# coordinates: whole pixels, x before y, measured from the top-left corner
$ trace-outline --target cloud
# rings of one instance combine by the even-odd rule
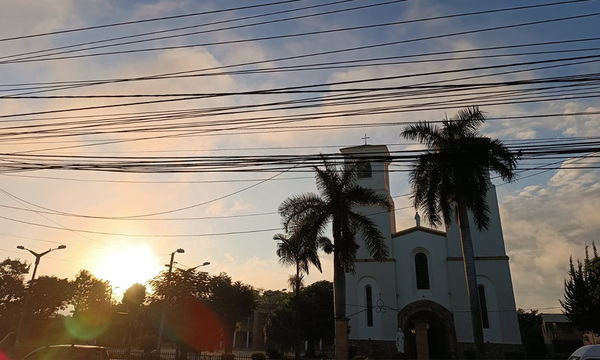
[[[557,306],[557,300],[562,298],[563,290],[563,281],[567,276],[569,257],[578,258],[583,257],[583,249],[593,241],[597,242],[600,231],[600,209],[597,205],[600,194],[600,173],[581,170],[563,169],[556,172],[547,183],[522,188],[515,194],[507,196],[500,205],[507,251],[511,259],[511,265],[515,290],[518,295],[518,301],[533,307]],[[568,161],[562,167],[569,166]]]

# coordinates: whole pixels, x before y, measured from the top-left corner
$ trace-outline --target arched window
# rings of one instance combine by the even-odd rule
[[[372,291],[372,287],[370,286],[366,286],[365,290],[366,302],[366,308],[367,314],[366,312],[367,318],[367,326],[372,328],[373,324],[373,304]]]
[[[372,172],[371,163],[367,160],[359,160],[356,166],[357,166],[357,177],[360,178],[371,178],[372,176]]]
[[[487,305],[485,290],[484,286],[480,284],[479,286],[478,284],[478,291],[480,307],[482,322],[483,328],[489,328],[489,319]]]
[[[430,289],[429,272],[427,259],[427,255],[421,252],[420,252],[415,255],[415,269],[416,277],[417,289]]]

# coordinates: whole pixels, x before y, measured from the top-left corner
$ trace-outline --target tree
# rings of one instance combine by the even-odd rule
[[[111,290],[110,285],[107,281],[99,279],[86,270],[81,270],[77,275],[73,282],[74,292],[73,304],[75,313],[88,311],[95,312],[105,310],[110,308],[111,301],[110,296]]]
[[[295,275],[293,283],[295,296],[298,296],[300,292],[300,285],[303,278],[303,274],[309,274],[309,269],[310,263],[322,272],[320,260],[318,254],[318,243],[296,233],[292,233],[288,238],[283,234],[277,234],[272,238],[278,242],[276,253],[279,258],[279,262],[283,265],[291,265],[295,266]]]
[[[306,357],[317,357],[314,348],[314,343],[322,339],[324,343],[333,343],[334,333],[335,333],[334,324],[331,320],[334,316],[333,301],[333,285],[331,281],[322,280],[314,283],[303,289],[299,302],[301,325],[302,330],[308,345]]]
[[[24,278],[28,271],[29,267],[26,263],[19,261],[21,260],[7,258],[0,263],[0,338],[2,338],[11,331],[15,331],[23,306],[23,299],[25,292]]]
[[[30,289],[31,293],[31,306],[30,310],[33,318],[41,319],[45,319],[53,315],[59,310],[65,310],[68,306],[73,297],[73,285],[66,278],[62,279],[52,276],[40,276],[35,280]]]
[[[67,328],[71,335],[79,339],[86,340],[96,339],[106,331],[109,325],[113,313],[111,295],[111,288],[109,282],[104,280],[99,279],[86,270],[81,270],[77,275],[73,283],[73,290],[74,294],[72,304],[74,307],[73,318],[68,321]]]
[[[149,283],[153,290],[153,292],[149,299],[150,303],[161,302],[165,299],[167,294],[169,299],[173,303],[177,303],[179,299],[185,299],[191,297],[199,300],[206,299],[209,293],[208,283],[210,278],[208,273],[191,269],[183,270],[185,269],[174,268],[170,276],[170,283],[167,282],[168,271],[163,271],[156,277],[149,281]]]
[[[300,335],[298,311],[298,298],[303,281],[304,274],[309,274],[309,267],[311,263],[320,271],[322,271],[318,253],[318,245],[316,241],[312,241],[306,237],[296,232],[287,237],[282,234],[276,234],[273,239],[277,241],[277,254],[279,258],[279,262],[284,265],[291,265],[295,266],[295,274],[290,277],[289,284],[293,287],[295,296],[294,303],[294,317],[296,341],[294,346],[296,359],[300,358]]]
[[[124,316],[118,317],[121,323],[125,323],[125,326],[121,326],[117,329],[123,329],[123,327],[127,329],[124,342],[127,346],[129,352],[135,331],[140,327],[143,305],[146,298],[146,287],[138,283],[134,284],[125,291],[121,303],[117,308],[117,314]]]
[[[361,206],[375,206],[387,210],[391,207],[386,197],[370,189],[359,186],[356,182],[357,174],[356,165],[346,165],[342,170],[322,157],[324,168],[314,167],[317,188],[321,194],[307,193],[288,198],[280,205],[279,210],[286,232],[297,232],[311,241],[318,242],[320,247],[327,253],[333,253],[334,267],[334,302],[336,329],[336,359],[348,359],[348,338],[345,295],[346,287],[345,273],[355,273],[354,263],[358,246],[354,235],[360,233],[371,256],[376,260],[383,261],[388,255],[388,249],[383,236],[377,226],[368,216],[356,209]],[[333,242],[322,237],[331,222]]]
[[[542,327],[542,318],[535,309],[528,312],[522,309],[518,309],[517,312],[519,326],[522,342],[525,348],[526,356],[527,359],[542,359],[546,358],[546,349],[543,336]]]
[[[210,277],[209,284],[210,293],[208,301],[209,305],[220,319],[223,327],[223,335],[225,352],[230,353],[233,347],[233,335],[237,324],[252,314],[257,302],[256,291],[249,285],[244,284],[238,281],[234,282],[227,274],[222,273],[217,276]]]
[[[517,156],[508,150],[500,140],[481,136],[477,130],[485,122],[485,117],[477,106],[462,109],[454,118],[442,120],[442,128],[427,121],[420,121],[416,124],[407,126],[401,133],[401,137],[410,140],[416,140],[427,146],[427,151],[419,156],[413,165],[410,174],[410,181],[412,189],[412,200],[415,208],[423,211],[429,223],[435,227],[442,225],[442,220],[448,225],[452,223],[453,214],[457,214],[461,240],[476,354],[477,358],[485,358],[483,331],[477,285],[475,260],[468,216],[468,212],[472,213],[475,224],[480,231],[486,229],[489,224],[489,207],[486,201],[486,195],[491,185],[489,178],[489,171],[497,172],[504,181],[514,181]]]
[[[283,354],[285,354],[285,349],[296,345],[297,341],[295,334],[297,330],[294,324],[295,317],[290,301],[285,301],[269,314],[266,320],[264,331],[266,348],[268,357],[276,359],[280,358],[284,359]]]
[[[589,258],[588,246],[585,247],[585,261],[577,260],[577,265],[575,268],[572,257],[569,262],[569,279],[565,281],[564,286],[565,292],[564,297],[564,301],[560,301],[567,317],[572,321],[575,326],[584,331],[591,331],[600,335],[600,258],[595,243],[592,243],[593,251],[593,257]]]
[[[175,268],[169,276],[168,272],[164,271],[149,282],[153,290],[149,298],[149,305],[147,313],[153,319],[157,329],[163,307],[164,301],[168,301],[165,311],[164,334],[169,339],[178,343],[179,348],[192,347],[199,351],[214,348],[216,343],[220,340],[221,330],[215,316],[207,307],[207,303],[210,296],[210,276],[205,272],[200,272],[193,268],[186,270]]]

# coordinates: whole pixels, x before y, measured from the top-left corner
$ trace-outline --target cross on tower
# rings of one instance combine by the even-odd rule
[[[365,135],[362,139],[365,141],[365,145],[367,145],[367,140],[371,138],[369,137],[365,134]]]

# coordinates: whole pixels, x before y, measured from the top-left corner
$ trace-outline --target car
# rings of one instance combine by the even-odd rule
[[[569,360],[600,360],[600,345],[587,345],[579,348],[567,359]]]
[[[22,360],[99,360],[110,360],[108,349],[102,346],[88,345],[65,344],[63,345],[49,345],[36,349],[25,356]]]

